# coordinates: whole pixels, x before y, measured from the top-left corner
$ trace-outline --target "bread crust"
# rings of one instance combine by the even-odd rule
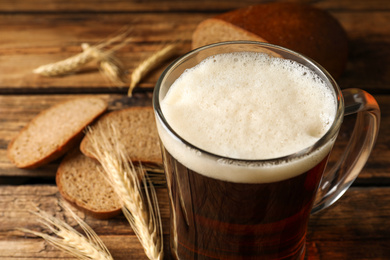
[[[213,43],[217,42],[228,41],[235,41],[242,40],[255,41],[266,42],[268,41],[256,34],[242,28],[232,23],[219,18],[217,17],[207,19],[198,24],[197,29],[193,32],[192,41],[192,48],[196,48]],[[219,32],[217,39],[211,37],[204,32],[207,31],[212,31],[219,30],[224,28],[228,31],[224,32]],[[236,34],[231,34],[232,31],[239,32]]]
[[[19,168],[30,169],[36,168],[44,165],[62,156],[73,147],[75,147],[81,140],[84,135],[83,131],[86,126],[94,121],[98,117],[106,110],[108,106],[107,102],[97,98],[93,97],[85,97],[81,98],[77,98],[77,100],[88,99],[88,100],[93,99],[101,103],[101,109],[88,119],[84,123],[79,129],[73,129],[71,134],[68,139],[61,140],[57,140],[58,144],[52,143],[54,147],[51,151],[34,160],[25,161],[21,161],[16,158],[15,154],[17,151],[16,142],[32,128],[39,129],[41,126],[41,131],[45,131],[48,129],[42,129],[45,127],[39,125],[38,120],[44,118],[49,112],[51,113],[57,109],[59,109],[65,104],[76,101],[74,99],[62,102],[48,109],[41,112],[30,121],[18,134],[9,144],[7,150],[7,156],[11,162]],[[26,153],[33,153],[38,151],[40,147],[36,147],[31,151],[19,151]],[[56,125],[53,125],[52,131],[56,131]]]
[[[75,197],[75,195],[70,193],[66,191],[65,185],[69,185],[69,183],[65,183],[62,178],[69,171],[69,167],[73,164],[72,160],[86,160],[93,160],[84,156],[78,149],[74,149],[66,155],[60,164],[57,170],[56,177],[56,183],[60,193],[63,198],[70,203],[80,210],[93,217],[99,219],[108,219],[116,216],[121,213],[121,206],[116,207],[115,209],[109,210],[95,210],[91,207],[85,202],[80,201],[80,199]],[[88,169],[83,168],[81,164],[74,165],[81,176],[88,174],[94,174]],[[96,174],[96,178],[104,182],[103,176],[99,176],[100,172],[93,172]],[[93,161],[87,163],[94,164],[95,163],[98,168],[99,164]],[[90,192],[88,188],[84,191],[87,193]],[[119,205],[119,197],[117,202]],[[84,185],[87,186],[88,182]],[[100,187],[94,187],[97,189]]]
[[[346,66],[348,55],[348,41],[346,32],[338,21],[327,12],[305,4],[289,3],[269,3],[256,5],[231,11],[206,20],[200,23],[193,34],[193,49],[210,43],[230,40],[228,36],[223,36],[223,39],[217,39],[221,35],[217,33],[213,35],[208,31],[211,25],[218,23],[223,26],[227,26],[239,28],[238,33],[243,35],[242,40],[250,40],[266,42],[285,47],[305,55],[314,60],[327,69],[334,78],[340,77]],[[237,40],[238,35],[234,35],[231,40]],[[203,41],[208,37],[213,40],[207,42]]]

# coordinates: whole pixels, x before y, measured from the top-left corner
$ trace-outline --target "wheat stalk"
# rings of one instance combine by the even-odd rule
[[[32,234],[41,237],[54,246],[80,259],[85,259],[92,260],[90,259],[103,260],[113,260],[112,256],[102,241],[92,229],[66,206],[64,206],[70,213],[86,234],[86,237],[85,237],[69,225],[66,223],[54,217],[43,211],[31,212],[38,217],[38,221],[51,232],[55,235],[49,235],[45,233],[23,228],[18,229],[23,232]]]
[[[94,150],[95,155],[101,164],[106,174],[108,180],[121,199],[124,206],[122,210],[129,223],[139,240],[144,249],[146,256],[150,259],[163,259],[163,243],[161,218],[156,193],[153,184],[148,180],[146,171],[141,167],[135,168],[126,154],[125,150],[118,137],[118,133],[113,125],[109,125],[105,130],[100,125],[89,129],[90,133],[90,140]],[[113,139],[112,143],[109,137]]]
[[[117,59],[113,56],[110,56],[105,59],[101,60],[98,64],[100,70],[109,80],[115,84],[119,85],[126,82],[125,74],[126,70],[123,68],[123,64],[121,63],[119,59]]]
[[[76,71],[86,64],[94,60],[95,58],[93,52],[97,50],[94,48],[90,48],[87,50],[85,50],[81,53],[61,61],[44,65],[41,66],[33,70],[34,73],[49,77],[59,76],[72,73]]]
[[[178,49],[179,49],[180,43],[173,43],[166,46],[152,55],[137,66],[135,70],[131,73],[130,80],[130,84],[128,92],[128,96],[132,96],[132,94],[133,90],[140,81],[146,74],[152,70],[158,65],[162,63],[166,59],[170,58],[177,53]]]
[[[125,45],[130,39],[125,39],[131,30],[126,30],[126,31],[106,41],[94,46],[84,43],[81,45],[83,52],[61,61],[41,66],[33,70],[34,73],[49,77],[60,76],[75,72],[88,63],[93,61],[97,61],[101,70],[107,75],[109,79],[116,83],[119,82],[124,82],[124,70],[122,65],[119,60],[114,57],[114,52]],[[118,41],[123,41],[106,51],[102,50]]]

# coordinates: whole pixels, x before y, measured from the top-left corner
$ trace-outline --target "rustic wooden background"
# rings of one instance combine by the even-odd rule
[[[52,247],[41,239],[15,231],[16,226],[39,230],[40,226],[28,211],[38,207],[73,224],[72,219],[58,206],[61,198],[55,185],[54,179],[59,160],[37,170],[23,170],[15,168],[6,157],[7,145],[23,126],[39,112],[61,101],[75,97],[89,95],[100,96],[109,101],[111,111],[129,106],[151,105],[151,91],[164,66],[150,73],[141,83],[130,100],[126,95],[128,86],[124,84],[119,86],[113,84],[92,67],[66,77],[46,78],[33,74],[32,70],[41,65],[67,58],[80,52],[82,43],[96,44],[110,37],[124,27],[132,28],[131,41],[116,54],[131,72],[140,62],[169,41],[184,40],[183,54],[189,50],[192,32],[198,23],[208,17],[236,8],[269,1],[256,0],[187,0],[151,0],[147,1],[129,0],[96,1],[92,0],[77,1],[55,0],[1,0],[0,5],[0,259],[72,259],[68,255]],[[312,217],[309,226],[307,245],[307,259],[390,259],[390,54],[390,0],[291,0],[290,2],[303,2],[328,11],[339,20],[347,32],[350,42],[350,51],[347,69],[339,80],[340,88],[358,87],[364,89],[374,95],[382,109],[382,122],[376,146],[366,166],[354,184],[336,204]],[[135,236],[122,215],[110,220],[98,220],[77,212],[98,233],[116,259],[146,259]],[[169,214],[165,187],[159,187],[158,192],[162,209],[166,255],[165,259],[170,259],[168,250],[169,228]],[[348,136],[344,133],[335,149],[336,153],[340,151]],[[347,119],[344,129],[352,128],[353,120]]]

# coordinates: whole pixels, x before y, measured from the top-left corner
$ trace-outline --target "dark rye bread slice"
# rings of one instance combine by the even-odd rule
[[[348,52],[348,43],[347,34],[338,21],[326,11],[318,9],[306,4],[288,3],[267,3],[247,7],[231,11],[205,20],[199,24],[193,34],[192,41],[192,48],[196,48],[213,43],[227,41],[240,40],[244,40],[266,42],[282,46],[303,54],[311,58],[316,61],[329,71],[333,77],[338,78],[342,73],[346,67]]]
[[[159,139],[155,122],[154,113],[152,107],[132,107],[115,111],[106,114],[99,119],[93,126],[103,130],[104,133],[109,124],[113,124],[117,130],[122,144],[123,144],[128,156],[132,162],[137,163],[158,165],[162,165],[162,160]],[[93,154],[93,149],[89,137],[91,133],[89,131],[83,139],[80,146],[80,150],[87,156],[96,159]]]
[[[113,217],[119,214],[122,206],[119,198],[111,186],[106,180],[103,174],[104,171],[101,165],[95,160],[85,156],[77,148],[65,156],[58,168],[56,176],[56,181],[60,194],[68,201],[86,213],[96,218],[105,219]]]
[[[39,113],[30,123],[25,126],[15,138],[10,143],[8,147],[7,154],[12,163],[21,168],[35,168],[48,163],[60,157],[79,142],[83,136],[83,131],[86,126],[92,122],[107,109],[107,103],[100,98],[92,97],[82,97],[63,102]]]

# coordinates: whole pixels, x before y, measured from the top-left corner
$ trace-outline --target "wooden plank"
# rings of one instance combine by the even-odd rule
[[[390,193],[390,188],[352,188],[338,201],[332,206],[319,213],[312,216],[309,225],[309,231],[307,237],[307,248],[309,256],[308,259],[389,259],[390,255],[390,231],[389,227],[390,223],[389,219],[390,205],[388,202]]]
[[[83,68],[81,72],[66,76],[49,78],[33,74],[33,70],[39,66],[63,60],[81,53],[81,43],[97,44],[112,37],[125,27],[129,27],[131,31],[129,36],[130,42],[115,54],[124,64],[124,68],[130,73],[145,59],[163,47],[166,42],[178,40],[188,41],[195,26],[206,16],[202,15],[194,16],[169,14],[158,16],[149,14],[141,15],[134,15],[130,17],[126,14],[114,15],[91,15],[78,14],[58,16],[51,15],[32,20],[33,16],[0,16],[0,67],[2,73],[0,77],[0,92],[6,93],[51,92],[94,92],[98,91],[124,93],[128,90],[128,82],[117,86],[104,77],[94,64]],[[141,82],[141,86],[152,87],[168,62],[151,73]],[[190,50],[190,43],[187,42],[177,56]]]
[[[59,102],[82,95],[0,95],[0,116],[1,120],[0,139],[0,177],[45,177],[51,179],[54,177],[59,161],[54,162],[51,164],[42,168],[34,170],[24,170],[18,169],[11,164],[6,156],[7,145],[11,140],[31,119],[41,111]],[[358,183],[363,184],[373,184],[378,183],[382,185],[385,183],[390,183],[390,175],[389,171],[390,165],[390,152],[388,146],[390,135],[390,96],[384,95],[375,95],[382,110],[382,123],[377,143],[367,164],[358,178]],[[143,106],[147,105],[151,106],[152,100],[152,92],[138,93],[133,97],[129,98],[125,95],[111,95],[107,94],[103,95],[97,95],[108,101],[110,105],[108,109],[113,110],[124,108],[130,106]],[[349,139],[349,134],[340,134],[338,142],[334,149],[336,159]],[[353,120],[346,120],[344,127],[347,130],[351,130],[353,125]]]
[[[269,1],[247,0],[238,1],[232,0],[213,1],[205,0],[189,0],[185,1],[175,0],[164,1],[162,4],[159,0],[139,1],[134,0],[128,1],[121,0],[107,1],[99,1],[99,5],[93,0],[76,1],[78,2],[62,0],[39,0],[35,2],[19,0],[4,0],[0,2],[0,11],[3,12],[88,12],[100,12],[103,10],[110,12],[129,12],[152,11],[186,11],[188,10],[195,11],[226,10]],[[389,10],[389,2],[385,0],[357,1],[351,0],[332,0],[326,1],[304,0],[277,0],[274,2],[295,2],[312,4],[321,8],[334,9],[361,10]]]
[[[73,218],[67,212],[62,209],[60,205],[62,198],[55,185],[34,185],[6,186],[2,185],[0,191],[0,209],[1,213],[0,224],[0,237],[3,238],[5,234],[15,232],[15,228],[19,227],[32,228],[38,228],[39,224],[34,216],[28,211],[35,211],[39,208],[65,221],[72,226],[78,225]],[[128,223],[125,217],[121,214],[109,220],[100,220],[87,215],[77,209],[72,207],[73,211],[78,212],[78,216],[88,223],[96,232],[100,234],[131,235],[135,236]],[[169,209],[167,195],[165,188],[156,188],[160,205],[163,224],[165,226],[169,225]],[[167,234],[169,230],[164,232]]]
[[[24,94],[29,93],[33,94],[50,93],[65,93],[69,94],[76,93],[114,93],[127,94],[130,83],[130,74],[143,60],[149,57],[162,48],[164,45],[160,44],[154,46],[151,50],[134,53],[118,53],[118,57],[124,61],[128,82],[120,83],[112,82],[95,66],[88,66],[75,73],[69,75],[58,77],[46,77],[34,74],[32,70],[42,65],[47,64],[74,56],[61,54],[57,55],[49,54],[32,55],[28,54],[12,55],[6,55],[0,57],[0,70],[5,73],[0,78],[0,94]],[[151,90],[154,86],[158,78],[170,62],[164,62],[157,68],[146,75],[137,86],[134,91],[143,90]],[[5,62],[1,61],[6,59],[16,65],[9,65]],[[188,43],[186,50],[190,50]],[[179,55],[174,56],[176,59]]]
[[[42,227],[34,216],[28,211],[35,211],[39,208],[64,221],[82,232],[73,218],[58,205],[63,200],[56,186],[52,185],[46,186],[41,185],[37,186],[1,186],[0,192],[0,259],[22,259],[34,257],[38,258],[59,259],[71,259],[69,255],[49,245],[41,239],[31,235],[25,234],[14,229],[21,227],[41,231]],[[128,259],[129,255],[134,259],[145,259],[145,256],[136,236],[130,227],[126,219],[121,215],[109,220],[99,220],[84,214],[72,207],[73,211],[81,218],[92,227],[97,234],[102,238],[104,243],[110,248],[115,259]],[[164,228],[169,226],[169,210],[166,190],[157,188],[163,224]]]
[[[180,39],[187,42],[179,54],[189,51],[192,32],[198,23],[216,13],[170,13],[152,14],[148,13],[134,14],[119,13],[114,15],[108,14],[89,14],[77,13],[52,15],[43,14],[38,17],[31,15],[0,15],[0,72],[0,93],[30,93],[57,92],[66,93],[83,92],[87,93],[96,92],[107,92],[126,93],[127,84],[122,84],[116,88],[94,67],[87,67],[82,72],[64,77],[46,78],[33,74],[32,70],[42,65],[62,60],[81,52],[81,44],[85,42],[93,44],[108,38],[125,26],[133,27],[131,42],[116,54],[124,63],[130,73],[143,60],[162,47],[163,42]],[[370,12],[339,12],[335,15],[345,28],[350,39],[350,55],[346,70],[339,82],[342,87],[356,87],[368,89],[382,93],[387,90],[390,83],[389,67],[384,64],[390,64],[390,12],[378,11]],[[152,88],[166,63],[145,78],[140,86],[146,88]]]
[[[347,33],[349,40],[349,55],[347,68],[343,75],[339,80],[339,85],[343,88],[349,88],[354,87],[371,90],[379,90],[384,93],[388,88],[390,81],[389,67],[380,61],[389,59],[390,35],[390,28],[385,28],[381,26],[384,24],[390,24],[390,12],[379,12],[361,12],[339,13],[334,16],[341,22]]]
[[[130,28],[130,43],[138,43],[133,45],[129,45],[127,50],[137,52],[139,47],[139,43],[158,43],[190,38],[193,30],[198,23],[217,13],[196,13],[192,14],[184,13],[137,13],[133,14],[121,13],[113,15],[104,13],[100,14],[92,14],[76,13],[74,14],[42,14],[38,16],[27,14],[16,14],[10,15],[4,14],[0,14],[0,30],[2,37],[0,38],[1,54],[5,54],[14,52],[21,54],[38,53],[79,52],[81,43],[85,42],[93,44],[98,43],[116,34],[125,28]]]
[[[390,210],[390,188],[352,188],[335,204],[329,208],[312,216],[307,237],[307,259],[385,259],[390,255],[390,222],[388,218]],[[28,211],[38,207],[63,220],[73,226],[77,226],[73,219],[59,207],[59,201],[62,200],[55,186],[39,185],[35,186],[2,186],[0,190],[0,259],[25,259],[29,258],[68,259],[67,255],[47,244],[42,240],[30,235],[26,236],[13,228],[20,227],[41,230],[40,226]],[[103,240],[116,259],[146,259],[138,242],[123,216],[119,216],[109,220],[98,220],[85,215],[81,212],[76,211],[79,216],[92,227]],[[159,188],[158,193],[159,201],[162,211],[165,244],[168,249],[169,233],[169,222],[168,199],[165,189]],[[166,259],[171,259],[167,254]]]

